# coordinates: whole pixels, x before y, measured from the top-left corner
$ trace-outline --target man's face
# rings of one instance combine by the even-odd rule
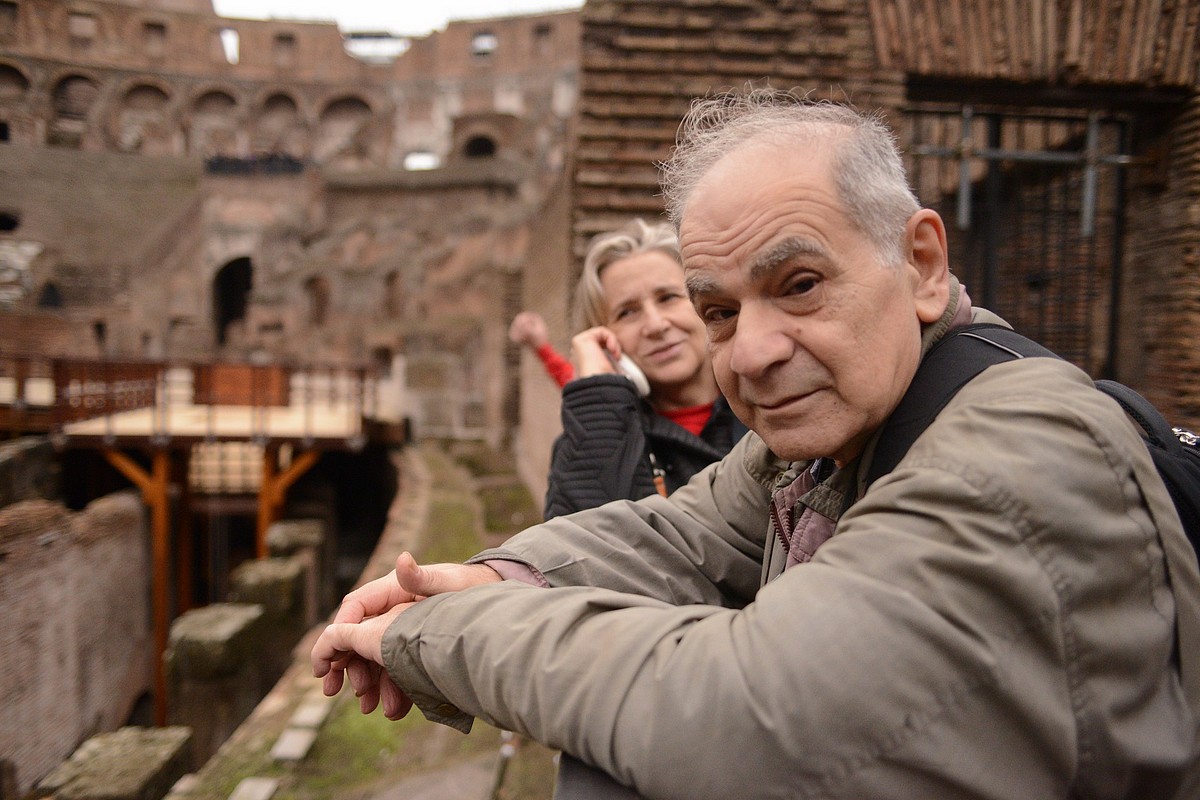
[[[791,460],[830,457],[843,464],[859,454],[870,435],[886,420],[908,387],[920,357],[920,323],[934,321],[945,306],[914,298],[922,277],[913,263],[882,267],[874,247],[846,215],[831,177],[827,145],[798,153],[769,143],[749,143],[729,153],[709,171],[694,190],[683,213],[680,237],[689,292],[707,329],[710,353],[718,383],[735,412],[777,455]]]

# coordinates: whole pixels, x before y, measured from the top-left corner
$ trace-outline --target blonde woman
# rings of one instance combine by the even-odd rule
[[[555,442],[545,510],[547,518],[590,508],[615,499],[636,499],[656,493],[667,494],[686,482],[699,470],[722,457],[746,431],[720,394],[708,359],[704,327],[687,296],[676,236],[671,226],[635,219],[618,230],[597,236],[590,245],[576,295],[576,315],[586,329],[572,339],[570,354],[576,377],[564,386],[562,401],[563,435]]]

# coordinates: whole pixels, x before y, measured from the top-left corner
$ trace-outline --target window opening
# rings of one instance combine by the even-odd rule
[[[240,38],[238,32],[231,28],[225,28],[220,31],[219,35],[222,51],[227,62],[235,65],[239,63],[240,55],[239,51],[240,43]]]
[[[76,12],[71,12],[68,18],[68,34],[72,46],[83,48],[90,47],[98,34],[99,26],[97,18],[91,14]]]
[[[471,52],[474,57],[481,59],[488,59],[497,48],[499,43],[498,38],[495,34],[488,31],[482,31],[475,34],[471,41]]]
[[[244,322],[253,280],[253,271],[250,258],[244,257],[229,262],[216,275],[213,282],[213,320],[217,344],[222,346],[228,342],[233,324]]]
[[[0,212],[0,232],[10,232],[15,230],[19,227],[20,223],[19,215],[13,212]]]
[[[312,326],[317,327],[323,326],[327,322],[331,293],[329,283],[324,277],[311,277],[305,284],[306,293],[308,298],[309,316],[309,321]]]
[[[165,24],[160,22],[144,22],[142,29],[142,41],[145,52],[152,57],[158,57],[164,55],[166,48],[166,42],[167,28]]]
[[[290,33],[281,33],[276,35],[273,41],[273,55],[275,66],[283,68],[294,66],[297,44],[296,39],[294,35]]]
[[[469,158],[480,158],[491,157],[496,154],[496,146],[494,140],[485,136],[477,136],[469,139],[464,146],[464,155]]]
[[[17,3],[12,0],[0,0],[0,37],[7,37],[13,35],[16,31],[16,27],[18,8]]]
[[[63,304],[61,293],[58,287],[55,283],[48,281],[43,286],[40,292],[37,305],[43,308],[61,308]]]
[[[403,164],[405,170],[410,171],[419,171],[436,169],[441,166],[439,157],[434,153],[427,151],[415,151],[407,154],[404,159]]]

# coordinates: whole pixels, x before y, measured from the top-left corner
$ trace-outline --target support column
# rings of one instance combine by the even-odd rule
[[[152,459],[152,470],[149,474],[137,463],[118,450],[104,449],[104,458],[141,490],[144,503],[151,509],[153,570],[153,584],[152,593],[155,646],[155,720],[158,727],[166,724],[166,688],[163,658],[168,640],[170,613],[168,602],[168,584],[170,577],[169,504],[170,455],[167,450],[155,450]]]

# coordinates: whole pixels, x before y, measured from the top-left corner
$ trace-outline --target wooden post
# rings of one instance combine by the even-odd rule
[[[158,726],[166,725],[166,687],[163,657],[167,645],[170,614],[168,603],[168,584],[170,576],[169,509],[170,453],[163,448],[154,452],[151,473],[147,473],[143,468],[123,453],[113,449],[104,449],[105,459],[140,488],[145,504],[151,508],[152,534],[153,576],[152,594],[155,647],[155,721]]]
[[[271,524],[277,520],[286,498],[287,489],[316,463],[320,455],[319,451],[307,451],[294,458],[289,466],[281,472],[276,473],[278,448],[267,445],[264,449],[264,458],[262,476],[258,500],[258,523],[256,533],[257,556],[264,559],[268,554],[267,532]]]

